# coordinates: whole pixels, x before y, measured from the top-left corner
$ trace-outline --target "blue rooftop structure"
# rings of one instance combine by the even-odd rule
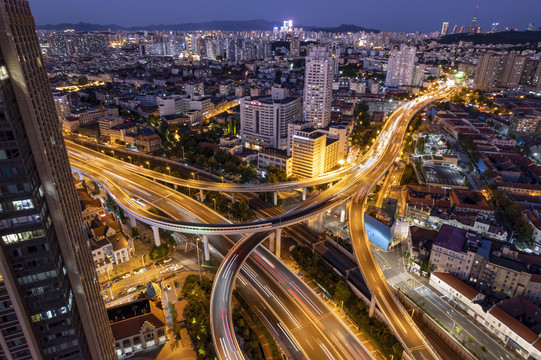
[[[483,240],[485,239],[481,240],[480,241],[480,245],[477,250],[477,254],[483,257],[484,258],[488,259],[490,255],[492,244],[492,242],[488,240]]]
[[[368,237],[370,241],[386,251],[388,250],[393,238],[391,234],[391,228],[379,221],[365,213],[364,217],[366,232]]]

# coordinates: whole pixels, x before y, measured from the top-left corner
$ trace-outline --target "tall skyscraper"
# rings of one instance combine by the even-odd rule
[[[457,32],[457,25],[454,25],[452,32],[452,34],[456,34]]]
[[[101,295],[75,189],[48,79],[43,63],[28,0],[0,0],[0,173],[0,308],[0,359],[117,359],[114,343]]]
[[[441,35],[442,36],[444,36],[448,34],[449,26],[449,22],[443,22],[442,26]]]
[[[476,10],[471,24],[468,28],[468,33],[477,33],[479,29],[478,30],[477,21],[478,7],[477,5]]]
[[[390,86],[400,86],[404,85],[409,86],[412,84],[416,51],[416,47],[403,44],[402,43],[399,50],[394,50],[389,58],[385,85]]]
[[[306,58],[305,73],[304,96],[304,113],[305,121],[311,123],[317,127],[325,127],[330,122],[331,116],[332,94],[333,70],[333,60],[331,52],[325,47],[315,46],[310,51]]]
[[[338,43],[334,41],[331,45],[331,50],[333,61],[333,73],[336,78],[339,74],[339,67],[340,51],[340,47]]]

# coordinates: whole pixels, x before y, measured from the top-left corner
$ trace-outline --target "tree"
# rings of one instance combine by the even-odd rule
[[[245,200],[242,200],[235,203],[231,206],[232,217],[237,220],[244,221],[250,219],[251,215],[249,211],[249,207]]]
[[[271,165],[267,167],[267,182],[270,183],[276,183],[283,182],[287,180],[287,174],[284,168],[276,167]]]

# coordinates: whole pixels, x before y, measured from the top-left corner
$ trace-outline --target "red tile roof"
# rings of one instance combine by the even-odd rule
[[[472,300],[480,293],[472,287],[466,284],[462,281],[453,275],[448,273],[438,272],[433,272],[432,275],[440,279],[446,283],[454,289],[470,300]]]
[[[145,322],[147,322],[156,328],[160,328],[166,325],[153,314],[149,313],[150,314],[146,314],[111,324],[111,327],[113,334],[115,340],[119,340],[139,334]]]

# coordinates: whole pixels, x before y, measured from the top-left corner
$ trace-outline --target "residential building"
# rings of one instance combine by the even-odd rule
[[[412,85],[414,68],[414,64],[416,59],[416,52],[417,50],[415,46],[410,46],[406,44],[401,44],[399,49],[394,50],[389,58],[388,63],[385,85],[395,87],[404,85],[408,86]]]
[[[87,235],[85,231],[56,109],[28,1],[24,0],[0,0],[0,110],[0,131],[5,135],[0,140],[0,166],[2,170],[0,204],[0,299],[2,319],[0,323],[0,359],[79,359],[110,360],[117,359],[111,330],[99,289]]]
[[[496,88],[497,82],[497,75],[499,74],[502,60],[502,55],[492,52],[488,52],[483,54],[479,57],[475,72],[473,88],[484,91],[490,91]]]
[[[150,346],[162,344],[166,341],[166,321],[161,301],[156,293],[160,291],[156,284],[151,283],[147,289],[146,294],[153,293],[157,299],[148,298],[143,297],[138,300],[107,309],[117,351],[121,354],[141,349],[145,349]]]
[[[432,268],[437,272],[445,272],[450,273],[463,280],[468,280],[473,262],[475,252],[470,249],[471,243],[476,241],[475,235],[469,234],[464,230],[448,225],[443,225],[440,229],[437,237],[432,246],[429,263]]]
[[[124,118],[117,116],[113,116],[109,115],[103,117],[98,120],[100,135],[104,137],[109,137],[110,135],[109,130],[114,127],[120,125],[124,122]]]
[[[331,170],[338,165],[339,141],[329,137],[318,129],[312,128],[296,129],[291,138],[292,170],[293,176],[306,177],[316,177]]]
[[[316,127],[323,127],[327,126],[331,118],[332,91],[333,75],[333,60],[331,52],[326,47],[314,46],[306,57],[304,87],[304,120]]]
[[[273,88],[271,96],[245,97],[240,100],[240,114],[241,136],[244,145],[249,148],[258,149],[270,147],[272,148],[285,149],[287,145],[288,124],[300,120],[301,116],[302,106],[299,98],[290,97],[288,93],[287,89]]]

